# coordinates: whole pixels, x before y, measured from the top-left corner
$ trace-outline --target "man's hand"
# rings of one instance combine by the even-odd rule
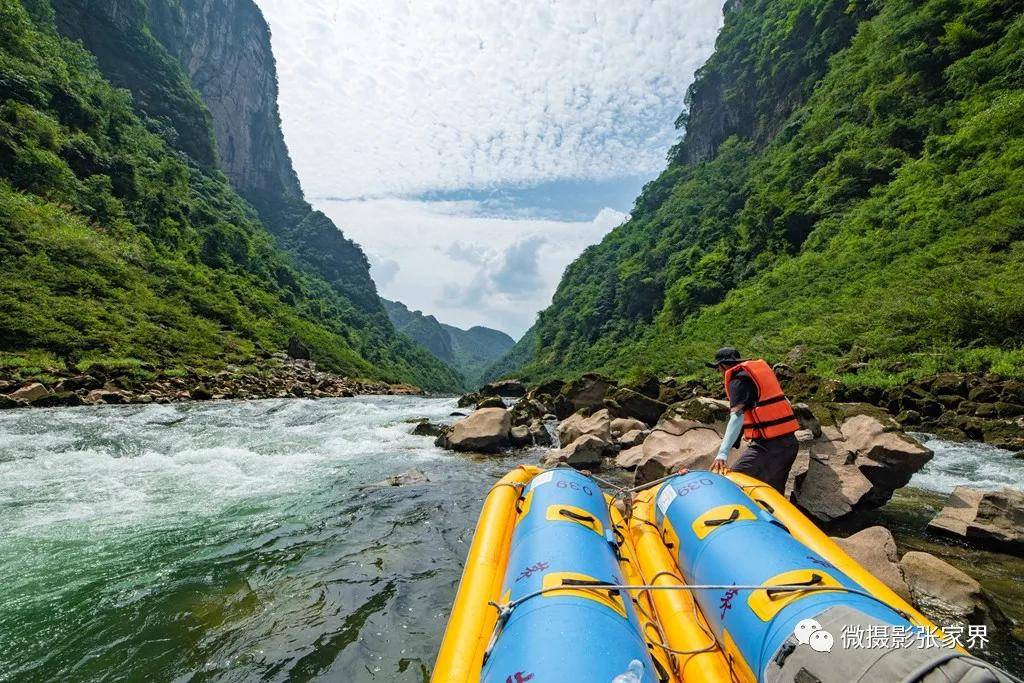
[[[710,469],[711,472],[720,474],[725,475],[728,471],[726,460],[720,458],[716,458],[712,463]]]

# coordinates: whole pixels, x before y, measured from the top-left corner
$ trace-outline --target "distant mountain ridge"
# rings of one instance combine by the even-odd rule
[[[412,311],[402,303],[381,299],[390,319],[398,331],[405,334],[436,357],[455,368],[466,379],[466,388],[475,388],[486,382],[485,375],[491,365],[504,356],[515,345],[515,340],[504,332],[481,326],[475,326],[467,330],[441,323],[432,315],[426,315],[419,311]]]

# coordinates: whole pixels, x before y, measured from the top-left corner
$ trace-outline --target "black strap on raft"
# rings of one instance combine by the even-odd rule
[[[737,507],[732,510],[732,512],[728,518],[704,520],[705,526],[712,527],[721,526],[738,520],[740,513],[740,508]]]
[[[774,514],[775,510],[768,502],[760,499],[754,499],[756,503],[762,506],[765,510],[771,514]]]
[[[594,524],[597,520],[595,518],[589,515],[582,515],[564,508],[559,510],[559,514],[570,519],[577,521]]]
[[[591,580],[564,578],[562,581],[562,586],[569,587],[573,586],[600,589],[606,590],[612,598],[620,593],[620,588],[613,588],[614,584],[608,582],[596,580]]]
[[[770,588],[766,590],[767,597],[771,600],[774,600],[781,596],[779,594],[794,592],[800,590],[797,586],[814,586],[823,583],[823,577],[818,574],[812,574],[810,579],[805,582],[791,582],[786,588]]]

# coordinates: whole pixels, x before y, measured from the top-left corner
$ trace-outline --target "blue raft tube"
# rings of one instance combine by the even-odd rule
[[[508,562],[501,590],[501,603],[508,606],[501,616],[484,658],[481,680],[487,683],[513,683],[554,681],[656,683],[662,679],[648,650],[632,600],[626,591],[594,587],[601,584],[620,585],[626,583],[619,564],[618,547],[604,494],[592,479],[572,469],[554,469],[534,477],[525,488],[520,503],[519,519],[512,536]]]
[[[871,648],[842,636],[846,629],[874,629],[876,633],[901,633],[910,640],[925,628],[912,615],[877,598],[837,566],[796,539],[772,513],[728,478],[704,471],[675,476],[663,483],[655,494],[655,518],[663,538],[717,638],[736,679],[761,682],[822,681],[931,681],[930,674],[942,681],[1009,681],[1013,677],[940,641],[929,647],[883,646]]]

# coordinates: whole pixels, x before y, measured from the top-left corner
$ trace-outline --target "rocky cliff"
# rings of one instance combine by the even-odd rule
[[[253,0],[53,0],[59,31],[82,42],[97,56],[100,68],[111,81],[132,91],[140,111],[157,122],[167,121],[159,132],[196,162],[223,170],[238,193],[256,208],[263,223],[301,264],[326,279],[379,326],[390,325],[378,300],[365,255],[331,220],[306,203],[283,137],[279,113],[277,75],[267,22]],[[212,121],[213,136],[203,126]]]

